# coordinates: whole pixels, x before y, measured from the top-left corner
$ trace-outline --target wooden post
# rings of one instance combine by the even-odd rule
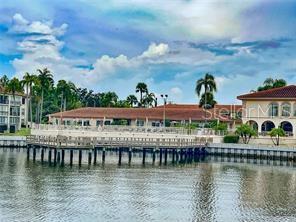
[[[93,164],[96,165],[97,159],[97,149],[98,148],[94,147],[94,159]]]
[[[159,163],[161,166],[162,162],[162,148],[160,148],[159,151]]]
[[[57,148],[54,148],[54,164],[56,164],[57,158]]]
[[[175,163],[175,156],[176,150],[177,149],[173,148],[172,153],[172,163]]]
[[[147,149],[143,148],[143,153],[142,160],[142,164],[145,164],[146,150]]]
[[[42,147],[41,152],[41,163],[43,163],[44,159],[44,149]]]
[[[27,146],[27,160],[29,160],[30,156],[30,148],[31,147]]]
[[[34,146],[33,151],[33,162],[35,162],[36,158],[36,148]]]
[[[155,148],[153,148],[152,153],[152,159],[153,165],[155,162],[156,156],[156,152],[155,154],[156,151]]]
[[[82,158],[82,151],[83,150],[79,149],[79,166],[81,166]]]
[[[130,164],[131,163],[132,155],[132,149],[130,146],[128,156],[128,163]]]
[[[104,146],[102,153],[102,161],[104,164],[105,160],[105,148]]]
[[[121,165],[122,153],[122,148],[120,146],[119,151],[119,157],[118,164]]]
[[[57,153],[57,162],[59,165],[60,161],[60,153],[61,155],[60,151],[60,149]]]
[[[64,166],[65,150],[63,148],[61,151],[61,166]]]
[[[165,148],[165,153],[164,157],[165,159],[164,163],[166,166],[167,162],[168,150],[169,149]]]
[[[49,164],[51,164],[51,160],[52,152],[50,148],[49,147],[48,154],[48,160]]]
[[[92,152],[93,151],[89,150],[88,157],[88,165],[91,165],[92,156]]]
[[[73,164],[73,150],[71,148],[70,153],[70,166],[74,165]]]

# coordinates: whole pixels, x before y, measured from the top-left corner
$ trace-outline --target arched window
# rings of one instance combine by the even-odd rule
[[[284,103],[281,105],[281,113],[283,114],[280,114],[284,117],[289,117],[291,114],[291,107],[290,103],[286,103],[288,102]]]
[[[279,108],[278,103],[270,103],[269,106],[269,116],[272,117],[278,116],[278,112]]]

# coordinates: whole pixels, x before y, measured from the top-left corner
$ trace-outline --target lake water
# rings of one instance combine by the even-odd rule
[[[45,163],[27,161],[25,150],[16,151],[0,149],[0,221],[131,221],[266,221],[296,221],[296,168],[292,166],[280,166],[285,164],[271,165],[210,160],[184,165],[153,166],[149,163],[142,167],[140,157],[133,157],[133,165],[124,164],[119,167],[116,163],[116,155],[107,156],[105,165],[89,166],[83,164],[80,168],[76,165],[70,168],[66,162],[66,167],[50,166]],[[125,155],[123,161],[127,160]]]

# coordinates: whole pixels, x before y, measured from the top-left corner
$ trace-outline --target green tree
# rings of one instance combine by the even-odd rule
[[[273,128],[269,133],[274,144],[274,145],[278,146],[280,143],[280,137],[284,137],[285,136],[285,132],[282,128],[278,127],[279,128]]]
[[[146,93],[147,95],[148,91],[148,88],[146,84],[142,82],[139,82],[136,87],[136,93],[140,93],[140,97],[139,106],[143,106],[143,94]]]
[[[105,93],[102,93],[101,96],[101,105],[104,107],[112,107],[116,106],[117,100],[118,102],[118,97],[116,93],[114,92],[109,92]]]
[[[129,95],[126,99],[127,102],[129,103],[130,107],[134,107],[133,106],[138,104],[138,100],[136,96],[134,95]]]
[[[66,82],[65,80],[59,80],[56,87],[56,91],[58,95],[61,99],[60,107],[61,112],[67,110],[67,98],[71,97],[71,93],[72,93],[71,89],[71,85]]]
[[[248,144],[251,138],[257,136],[257,132],[249,125],[247,124],[243,124],[239,126],[238,126],[235,133],[240,136],[244,144]]]
[[[212,92],[208,92],[205,94],[204,92],[201,96],[201,98],[199,102],[199,107],[206,107],[207,109],[212,108],[218,103],[214,100],[214,96]]]
[[[258,87],[257,90],[257,91],[261,91],[275,88],[282,87],[287,85],[287,82],[283,79],[279,79],[267,78],[263,83],[263,85]]]
[[[15,77],[12,79],[11,79],[5,89],[6,89],[6,92],[8,92],[12,94],[15,101],[15,97],[16,93],[23,93],[23,88],[21,83],[19,79]]]
[[[0,80],[0,85],[4,90],[6,88],[9,82],[9,78],[5,75],[1,77]]]
[[[156,98],[155,94],[153,93],[148,93],[144,96],[143,101],[143,105],[146,107],[151,107],[155,104]]]
[[[52,73],[51,72],[51,71],[46,68],[42,69],[38,69],[37,72],[39,73],[38,78],[40,83],[41,89],[41,96],[40,111],[40,115],[38,123],[40,123],[42,122],[43,114],[44,94],[44,92],[48,92],[53,86],[54,82]]]
[[[26,129],[28,126],[28,122],[30,116],[30,121],[31,123],[33,118],[32,115],[32,87],[34,84],[38,84],[37,81],[37,76],[33,75],[30,75],[27,71],[23,77],[23,81],[22,79],[21,83],[24,88],[26,88],[26,107],[27,111],[26,124]]]
[[[196,85],[195,91],[198,96],[200,97],[202,92],[202,89],[204,89],[204,91],[203,95],[209,95],[209,93],[213,93],[212,94],[217,91],[216,83],[215,80],[214,76],[208,73],[206,73],[204,77],[197,80]],[[202,104],[205,109],[211,107],[211,104],[209,104],[207,98],[209,96],[204,96],[204,101],[202,101]]]

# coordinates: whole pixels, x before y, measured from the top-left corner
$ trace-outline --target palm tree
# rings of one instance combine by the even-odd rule
[[[40,80],[41,92],[41,103],[40,112],[39,123],[41,123],[43,115],[43,111],[44,95],[44,91],[49,89],[53,86],[54,82],[52,73],[46,68],[42,69],[44,70],[39,69],[37,70],[39,74],[38,76],[39,82]]]
[[[32,90],[33,85],[35,85],[39,84],[37,76],[32,74],[32,75],[27,72],[26,72],[24,76],[23,75],[23,79],[21,82],[22,86],[26,88],[26,101],[27,111],[26,128],[28,125],[29,115],[30,117],[30,122],[34,121],[33,120],[32,107],[32,102],[33,88]]]
[[[258,87],[257,90],[258,91],[262,91],[264,90],[276,88],[286,86],[287,84],[287,83],[284,79],[280,79],[266,78],[264,82],[263,81],[263,85]]]
[[[153,102],[155,105],[156,97],[154,93],[147,93],[145,97],[143,99],[143,104],[148,107],[149,107],[153,106]]]
[[[207,92],[207,94],[206,96],[204,92],[201,96],[201,98],[199,103],[199,107],[203,107],[207,106],[207,108],[212,108],[218,103],[214,100],[214,96],[212,92]]]
[[[134,105],[138,104],[138,100],[136,96],[134,95],[129,95],[126,99],[126,100],[130,106],[131,107],[135,106]]]
[[[0,86],[4,89],[5,89],[9,82],[9,78],[5,75],[4,76],[0,78]]]
[[[282,128],[278,127],[279,128],[274,128],[270,131],[269,135],[270,135],[272,140],[274,144],[274,145],[279,146],[280,142],[280,137],[284,137],[285,136],[285,132]]]
[[[71,91],[72,83],[71,85],[69,84],[64,80],[59,80],[56,88],[58,94],[61,98],[61,112],[66,110],[67,108],[66,109],[67,105],[66,107],[67,98],[71,96]]]
[[[207,109],[208,105],[208,98],[206,98],[210,95],[207,93],[213,93],[217,91],[216,83],[215,80],[214,76],[208,73],[206,73],[204,77],[205,78],[200,78],[198,81],[197,79],[195,91],[196,92],[198,96],[200,96],[202,91],[202,88],[204,88],[204,96],[205,94],[204,103],[204,108]]]
[[[139,82],[136,87],[136,93],[140,92],[138,93],[140,93],[140,97],[139,106],[142,106],[143,104],[143,93],[147,93],[146,94],[148,93],[148,89],[146,84],[142,82]]]

